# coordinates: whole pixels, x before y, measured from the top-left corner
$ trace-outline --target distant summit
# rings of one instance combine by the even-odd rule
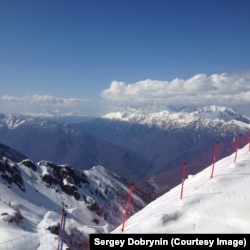
[[[157,112],[162,111],[176,112],[178,110],[175,107],[168,105],[161,104],[156,102],[148,102],[148,103],[141,105],[129,105],[123,110],[128,112],[133,111],[139,113],[143,113],[145,114]]]
[[[226,106],[218,106],[214,105],[208,106],[203,106],[195,108],[189,107],[184,107],[178,110],[171,106],[162,105],[155,103],[149,103],[145,105],[129,106],[120,111],[115,112],[111,112],[104,115],[101,117],[108,119],[115,119],[123,121],[133,122],[141,124],[154,125],[161,124],[160,127],[164,123],[169,125],[174,121],[175,125],[187,124],[198,119],[217,120],[224,122],[226,122],[234,120],[246,123],[250,123],[250,118],[242,115],[238,112],[231,108]]]

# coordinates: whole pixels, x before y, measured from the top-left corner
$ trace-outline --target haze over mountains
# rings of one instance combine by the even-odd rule
[[[0,130],[0,140],[4,143],[20,151],[25,153],[28,157],[34,161],[48,160],[58,164],[68,164],[77,169],[88,169],[96,165],[102,165],[119,174],[125,177],[131,176],[131,179],[137,178],[142,175],[143,169],[137,168],[137,166],[148,167],[148,162],[130,150],[122,148],[109,142],[93,136],[81,130],[74,128],[67,124],[63,124],[52,121],[23,116],[5,115],[7,116],[3,116],[2,123]],[[119,169],[118,172],[115,168]]]
[[[230,140],[242,133],[249,131],[249,118],[242,115],[228,107],[207,106],[196,109],[187,108],[180,110],[176,110],[172,107],[168,107],[155,104],[150,104],[146,106],[132,106],[124,110],[107,114],[100,118],[75,125],[79,128],[83,128],[87,132],[120,146],[129,149],[146,158],[151,164],[149,175],[163,171],[169,168],[178,166],[178,164],[182,164],[183,160],[192,158],[209,149],[218,141],[225,141]]]
[[[195,109],[187,108],[177,110],[172,107],[164,106],[154,103],[141,106],[131,106],[121,111],[105,114],[103,117],[88,119],[80,123],[68,123],[55,121],[51,118],[31,115],[24,115],[2,114],[0,118],[0,141],[25,154],[29,158],[35,161],[47,160],[59,164],[68,164],[77,169],[88,169],[95,165],[101,165],[121,176],[130,182],[141,179],[179,165],[186,159],[194,157],[212,147],[216,141],[230,140],[239,134],[249,132],[250,124],[250,119],[240,114],[229,107],[207,106]]]

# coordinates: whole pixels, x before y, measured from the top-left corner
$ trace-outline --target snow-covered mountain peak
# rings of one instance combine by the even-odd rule
[[[141,105],[137,105],[133,104],[129,105],[118,111],[116,111],[108,113],[109,114],[113,113],[111,114],[120,113],[125,114],[128,116],[132,114],[140,114],[146,115],[152,113],[156,113],[164,110],[165,111],[172,112],[176,111],[176,109],[170,106],[165,105],[157,103],[158,102],[148,102],[148,103]]]
[[[232,109],[232,108],[225,106],[221,106],[211,105],[209,106],[205,106],[197,108],[199,110],[205,112],[222,112],[229,111],[233,113],[235,113],[237,112]]]
[[[22,115],[10,114],[0,114],[0,127],[5,126],[6,126],[10,129],[16,128],[17,127],[29,121],[31,121],[34,119],[31,117]]]
[[[155,102],[149,102],[143,105],[130,105],[125,108],[125,111],[129,111],[138,113],[143,114],[156,113],[162,111],[174,112],[177,110],[174,107],[162,104]]]
[[[231,108],[226,106],[222,106],[210,105],[212,106],[208,106],[198,107],[197,110],[201,112],[210,113],[218,114],[225,113],[229,114],[233,117],[238,117],[240,114],[238,112]]]
[[[212,106],[208,106],[198,107],[198,108],[187,111],[188,110],[182,110],[185,112],[193,115],[202,119],[204,119],[212,121],[219,121],[223,123],[226,123],[234,121],[238,121],[249,124],[250,123],[250,119],[249,118],[242,115],[240,113],[233,109],[229,107],[225,106],[221,106],[211,105]]]
[[[136,108],[132,107],[128,107],[122,111],[114,112],[109,113],[104,115],[103,118],[108,119],[118,120],[152,126],[156,126],[162,128],[168,128],[172,126],[179,127],[183,127],[188,125],[191,123],[195,123],[199,122],[203,124],[214,123],[224,123],[229,122],[235,120],[240,121],[244,123],[250,123],[250,120],[229,107],[223,106],[214,106],[216,105],[193,108],[186,107],[179,110],[166,106],[162,105],[155,104],[150,108],[142,108],[141,106]]]
[[[191,107],[184,107],[179,110],[181,112],[191,113],[194,112],[202,112],[207,113],[230,112],[236,114],[237,112],[231,108],[226,106],[209,105],[205,105],[207,106]]]

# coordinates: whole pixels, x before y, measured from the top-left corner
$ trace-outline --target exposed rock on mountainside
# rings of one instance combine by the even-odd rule
[[[15,162],[1,155],[0,160],[0,234],[2,234],[1,228],[11,229],[15,228],[16,232],[20,232],[20,234],[29,233],[29,237],[35,237],[31,242],[36,245],[47,244],[48,238],[55,247],[57,243],[57,237],[53,236],[54,234],[58,235],[61,210],[63,208],[67,211],[68,215],[65,237],[65,242],[70,249],[79,249],[79,247],[88,247],[88,242],[89,232],[97,232],[102,233],[107,232],[121,223],[127,196],[129,188],[129,184],[122,178],[101,166],[95,166],[88,170],[75,170],[68,165],[58,165],[48,161],[41,161],[36,163],[28,159],[23,160],[20,162]],[[135,206],[131,207],[131,211],[135,212],[142,208],[145,204],[139,197],[135,196],[138,202]],[[8,234],[5,239],[7,248],[9,247],[8,238],[13,242],[17,239],[17,235]],[[22,238],[18,237],[23,240],[30,240],[26,237]]]
[[[0,157],[0,170],[2,179],[6,181],[9,184],[14,184],[20,188],[23,192],[25,191],[25,187],[24,184],[23,179],[17,165],[13,162],[4,157]]]

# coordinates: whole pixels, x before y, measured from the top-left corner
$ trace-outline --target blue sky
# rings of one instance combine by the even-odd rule
[[[250,99],[250,0],[34,0],[0,0],[0,101],[2,112],[37,111],[44,109],[73,109],[85,112],[101,112],[103,107],[113,107],[117,104],[127,104],[132,102],[159,101],[174,105],[196,105],[216,102],[211,100],[215,95],[220,99],[219,104],[249,107]]]

